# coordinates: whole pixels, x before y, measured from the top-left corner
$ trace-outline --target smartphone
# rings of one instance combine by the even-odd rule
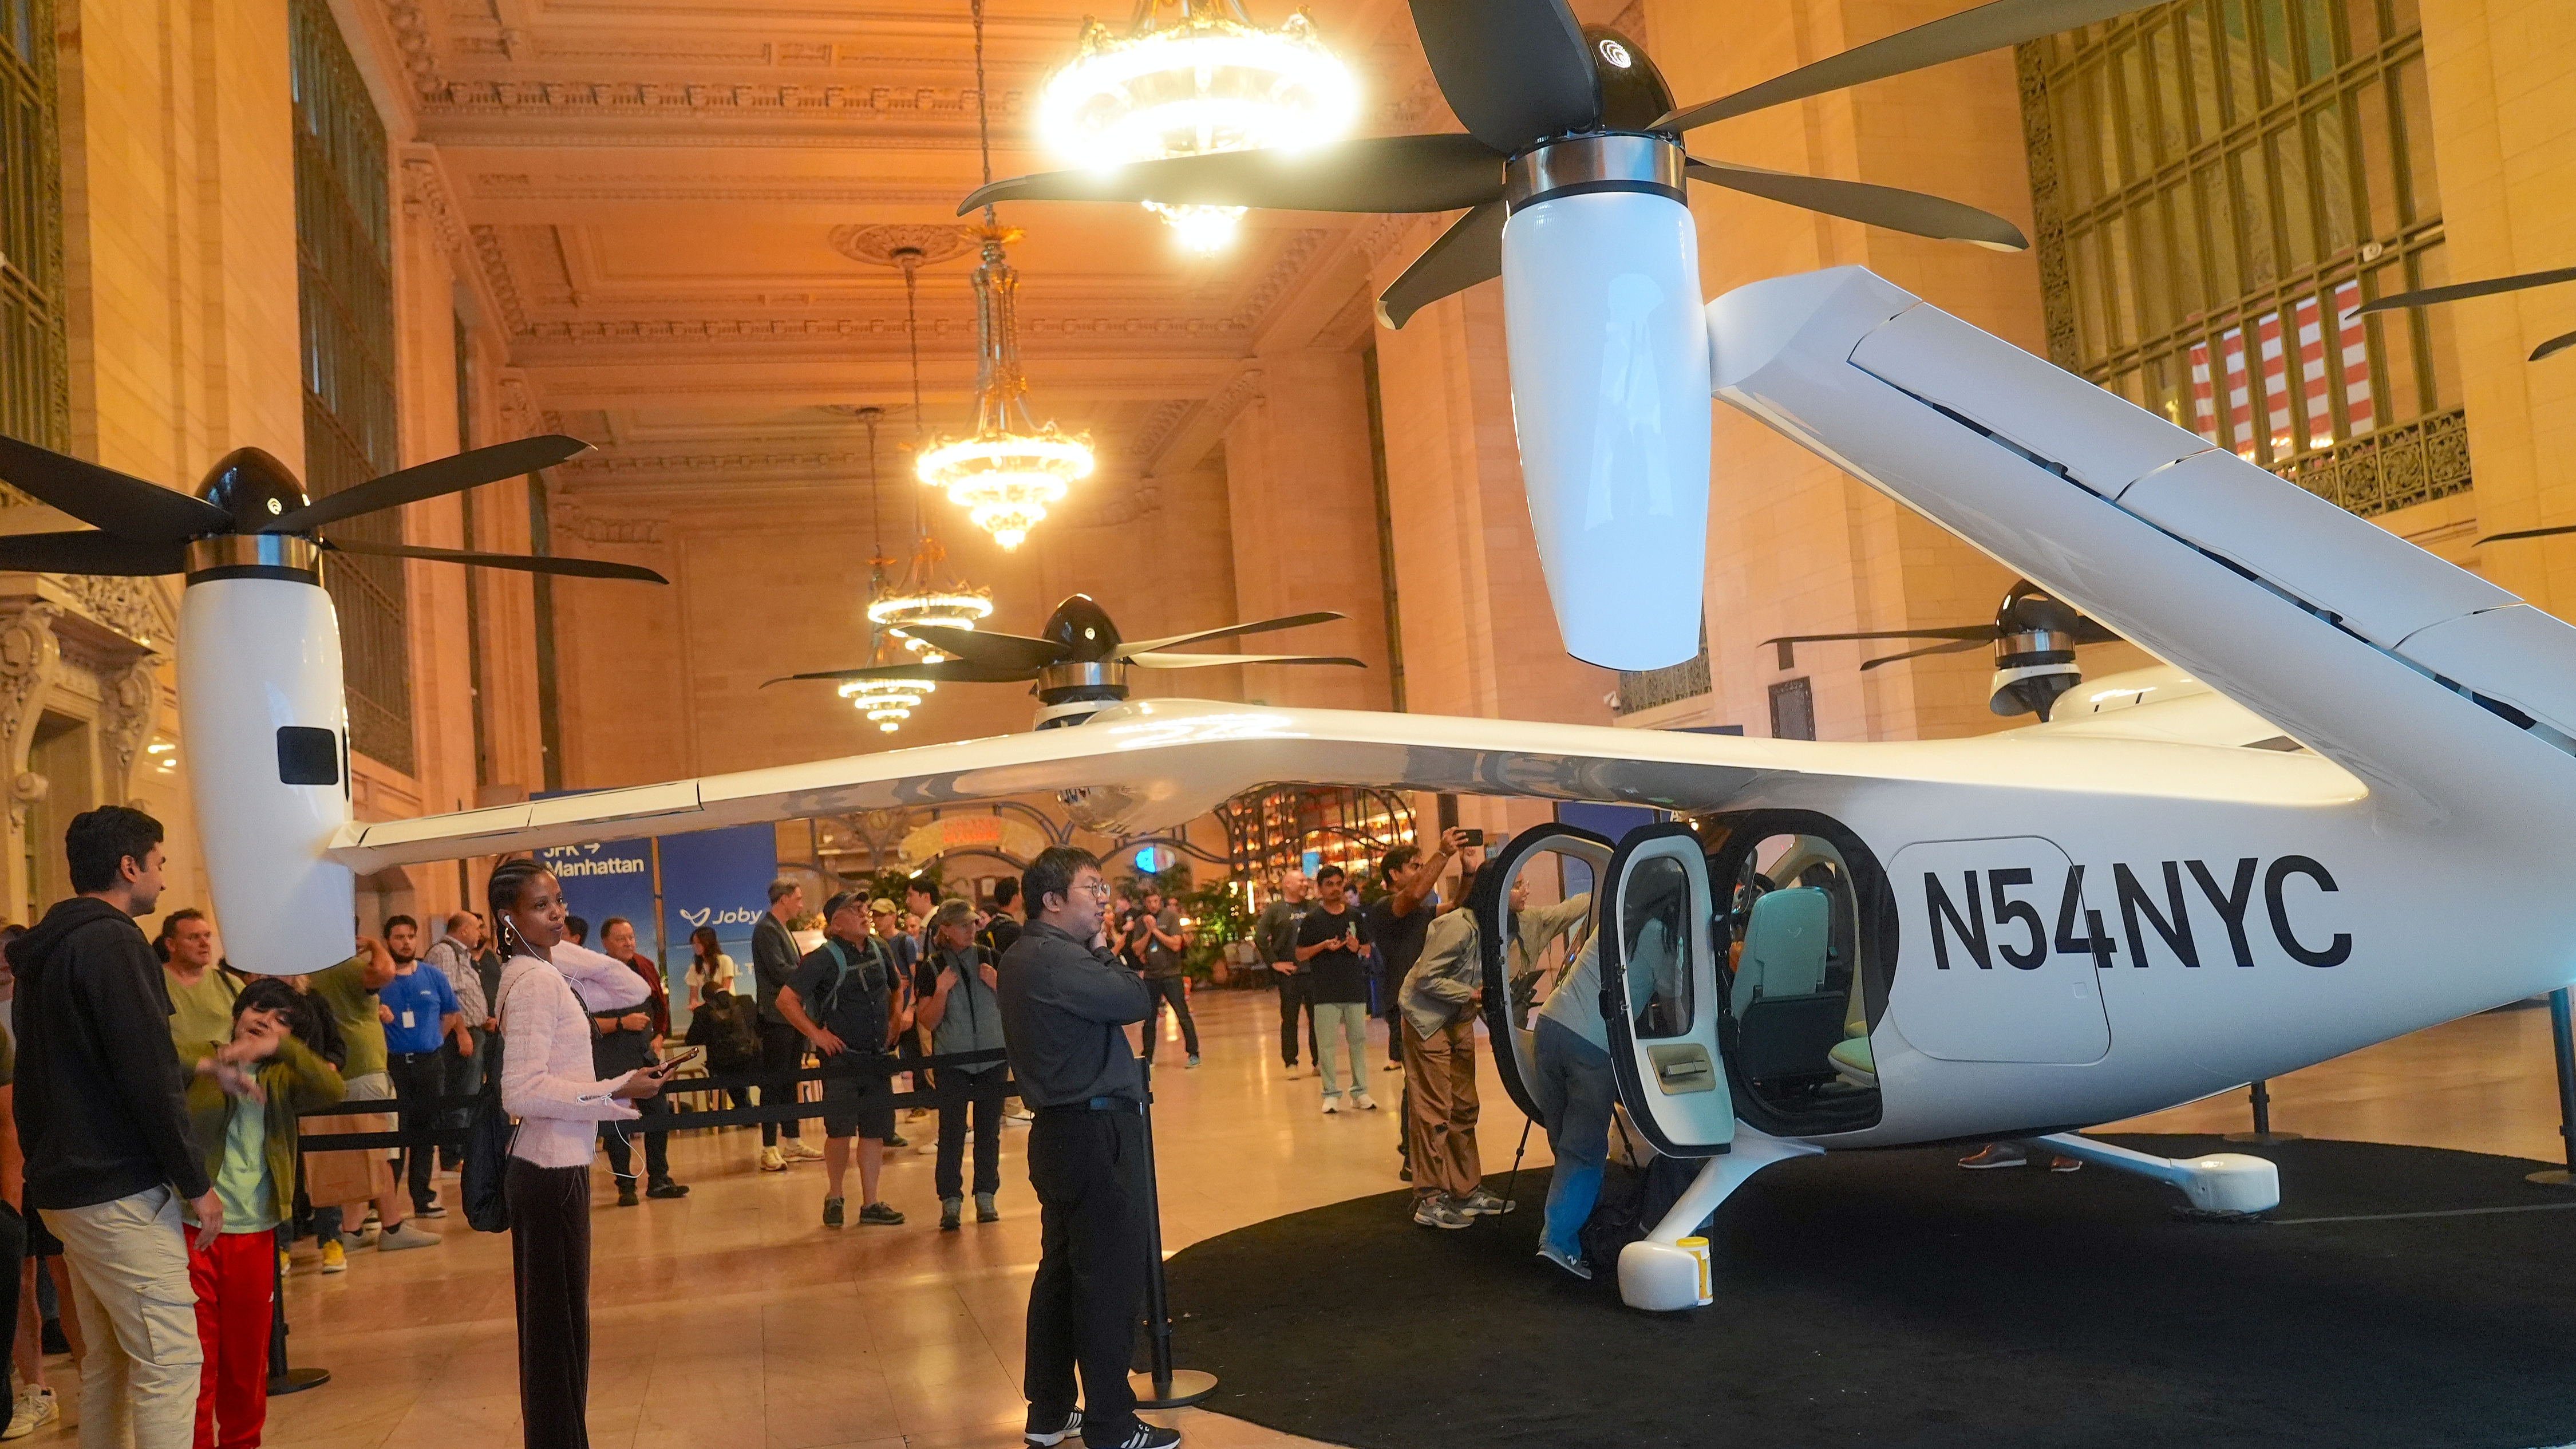
[[[667,1057],[654,1068],[657,1074],[667,1078],[680,1068],[692,1063],[704,1054],[704,1048],[697,1046],[689,1046],[674,1055]]]
[[[1463,843],[1464,847],[1481,848],[1485,846],[1485,833],[1481,827],[1462,827]]]

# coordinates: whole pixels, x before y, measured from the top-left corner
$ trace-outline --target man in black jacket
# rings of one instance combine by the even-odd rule
[[[1043,850],[1023,874],[1029,925],[999,966],[999,1008],[1018,1092],[1036,1114],[1027,1152],[1031,1183],[1041,1206],[1042,1248],[1027,1315],[1024,1391],[1030,1405],[1023,1441],[1034,1449],[1057,1445],[1078,1433],[1090,1449],[1170,1449],[1180,1434],[1138,1420],[1128,1376],[1149,1254],[1142,1112],[1144,1081],[1125,1034],[1126,1025],[1147,1020],[1153,1000],[1144,983],[1103,949],[1101,916],[1108,893],[1093,855],[1070,846]],[[1074,1409],[1078,1364],[1083,1410]]]
[[[169,1046],[170,1002],[156,956],[133,918],[153,912],[162,887],[162,826],[142,811],[110,806],[76,816],[65,837],[69,876],[79,896],[56,904],[33,930],[7,949],[15,974],[19,1056],[13,1109],[25,1156],[26,1199],[63,1245],[89,1353],[82,1372],[81,1437],[91,1443],[131,1442],[138,1449],[184,1449],[192,1443],[202,1360],[181,1207],[189,1199],[205,1244],[222,1230],[223,1208],[190,1132],[183,1097],[188,1076]],[[208,1067],[233,1091],[248,1089],[235,1054],[229,1049]]]
[[[806,910],[801,883],[781,876],[768,886],[769,906],[755,926],[752,939],[755,1009],[760,1045],[760,1071],[765,1074],[792,1072],[800,1067],[805,1047],[804,1037],[777,1009],[777,993],[797,971],[802,955],[787,924]],[[817,1160],[823,1155],[802,1143],[799,1120],[762,1123],[761,1171],[785,1171],[790,1160]],[[762,1106],[795,1102],[797,1089],[791,1084],[761,1087]]]

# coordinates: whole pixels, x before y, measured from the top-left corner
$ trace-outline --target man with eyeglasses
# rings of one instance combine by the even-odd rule
[[[1042,1255],[1029,1298],[1023,1383],[1029,1406],[1024,1442],[1033,1449],[1048,1449],[1078,1435],[1089,1449],[1170,1449],[1181,1435],[1138,1419],[1128,1377],[1149,1253],[1142,1111],[1144,1081],[1123,1028],[1149,1018],[1155,1001],[1144,982],[1106,951],[1101,918],[1109,894],[1094,855],[1070,846],[1042,851],[1023,874],[1023,895],[1031,919],[999,967],[999,1005],[1012,1073],[1024,1102],[1036,1113],[1027,1151],[1031,1183],[1042,1209]]]

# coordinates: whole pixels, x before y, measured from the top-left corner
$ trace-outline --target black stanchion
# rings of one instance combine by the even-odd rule
[[[2270,1127],[2270,1101],[2266,1081],[2258,1079],[2250,1084],[2249,1096],[2252,1110],[2253,1131],[2227,1134],[2223,1140],[2234,1143],[2270,1145],[2302,1140],[2302,1134],[2288,1132],[2276,1133]]]
[[[1146,1104],[1142,1113],[1145,1160],[1149,1264],[1147,1295],[1152,1367],[1150,1373],[1129,1375],[1140,1409],[1170,1409],[1194,1406],[1206,1398],[1218,1387],[1215,1375],[1202,1371],[1173,1368],[1171,1341],[1172,1324],[1168,1306],[1159,1214],[1159,1192],[1153,1140],[1151,1064],[1139,1063],[1145,1082]]]
[[[2561,1133],[2566,1168],[2537,1171],[2528,1175],[2526,1180],[2538,1185],[2561,1187],[2576,1186],[2576,1027],[2571,1027],[2570,989],[2561,988],[2550,993],[2549,1002],[2558,1091],[2562,1114]]]
[[[267,1393],[272,1397],[296,1393],[328,1383],[332,1377],[329,1370],[315,1367],[295,1368],[289,1365],[286,1343],[289,1332],[283,1296],[283,1266],[273,1263],[272,1331],[270,1336]]]
[[[1533,1124],[1533,1119],[1525,1119],[1523,1128],[1507,1183],[1507,1189],[1504,1195],[1506,1202],[1516,1202],[1516,1192],[1517,1178]]]

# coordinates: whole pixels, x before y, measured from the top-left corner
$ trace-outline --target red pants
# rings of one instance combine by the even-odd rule
[[[203,1368],[196,1415],[194,1449],[256,1449],[264,1426],[277,1238],[273,1231],[220,1234],[211,1248],[197,1248],[194,1229],[189,1232],[191,1281],[197,1297],[196,1318],[203,1354]]]

